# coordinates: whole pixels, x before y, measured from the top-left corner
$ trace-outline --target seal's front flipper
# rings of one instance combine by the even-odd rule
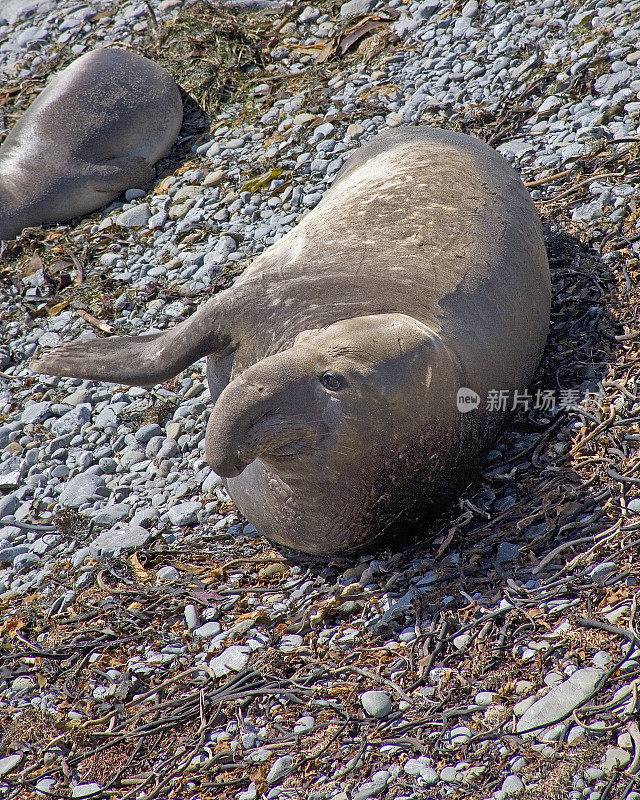
[[[145,158],[124,156],[106,160],[94,166],[89,176],[92,189],[98,192],[111,193],[124,191],[126,189],[143,185],[155,177],[155,170]]]
[[[163,334],[157,334],[140,337],[117,337],[84,341],[68,344],[55,349],[32,362],[29,367],[33,372],[97,380],[101,380],[130,385],[150,386],[162,382],[180,371],[181,367],[174,371],[163,367],[155,356],[159,351]]]
[[[33,372],[141,386],[151,386],[168,380],[199,359],[210,354],[216,354],[223,358],[232,353],[234,348],[229,332],[221,331],[217,324],[218,302],[216,297],[203,306],[188,319],[171,329],[162,333],[133,337],[115,337],[71,343],[55,349],[32,362],[30,368]]]

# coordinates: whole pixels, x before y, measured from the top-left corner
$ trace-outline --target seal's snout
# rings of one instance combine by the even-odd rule
[[[214,457],[207,456],[207,461],[209,465],[218,476],[225,478],[231,478],[239,476],[249,463],[239,457],[224,461],[225,460],[219,461]]]
[[[264,394],[246,382],[242,376],[230,383],[220,395],[209,419],[205,440],[205,452],[208,464],[221,477],[230,478],[238,476],[256,457],[255,449],[249,443],[249,434],[254,420],[261,417],[266,411],[262,402]]]

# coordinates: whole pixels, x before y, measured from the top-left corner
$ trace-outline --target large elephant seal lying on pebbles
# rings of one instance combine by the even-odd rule
[[[550,315],[550,282],[547,259],[536,211],[519,177],[497,153],[476,138],[421,126],[380,134],[350,158],[321,202],[297,227],[258,257],[231,288],[217,295],[186,320],[163,334],[81,342],[56,349],[33,364],[34,371],[145,386],[165,381],[205,354],[213,406],[206,434],[206,454],[211,467],[222,476],[236,505],[264,536],[316,555],[369,547],[378,536],[450,499],[466,485],[505,418],[485,407],[488,390],[525,390],[544,347]],[[483,401],[469,413],[458,412],[457,397],[460,387],[475,391]]]
[[[9,239],[18,235],[24,227],[64,221],[100,208],[128,188],[139,186],[154,177],[152,165],[167,153],[177,136],[182,123],[182,103],[178,87],[166,71],[148,59],[120,48],[112,47],[95,50],[78,58],[52,80],[13,127],[0,148],[0,239]]]

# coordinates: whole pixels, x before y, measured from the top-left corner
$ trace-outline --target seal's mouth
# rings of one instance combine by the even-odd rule
[[[209,462],[211,467],[220,477],[227,478],[233,478],[239,476],[244,470],[254,459],[251,457],[244,457],[239,453],[227,461],[213,463]]]

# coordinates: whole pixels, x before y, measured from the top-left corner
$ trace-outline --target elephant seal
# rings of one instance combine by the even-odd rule
[[[521,180],[503,158],[483,142],[461,134],[424,127],[408,127],[377,135],[350,158],[320,203],[294,229],[257,258],[232,287],[215,296],[188,319],[162,334],[96,340],[67,345],[48,353],[31,365],[34,371],[147,386],[164,381],[205,354],[213,405],[206,433],[206,456],[211,467],[222,476],[236,505],[261,533],[277,542],[318,555],[367,548],[389,528],[419,520],[463,490],[507,415],[486,409],[489,390],[525,390],[540,359],[550,320],[550,278],[546,253],[536,210]],[[467,414],[458,411],[457,396],[463,386],[484,401]]]
[[[147,58],[117,47],[96,49],[78,58],[52,80],[13,127],[0,148],[0,239],[9,239],[18,235],[24,227],[63,221],[88,213],[106,204],[126,189],[144,184],[154,176],[153,164],[166,154],[175,140],[182,124],[182,103],[178,87],[167,72]]]

